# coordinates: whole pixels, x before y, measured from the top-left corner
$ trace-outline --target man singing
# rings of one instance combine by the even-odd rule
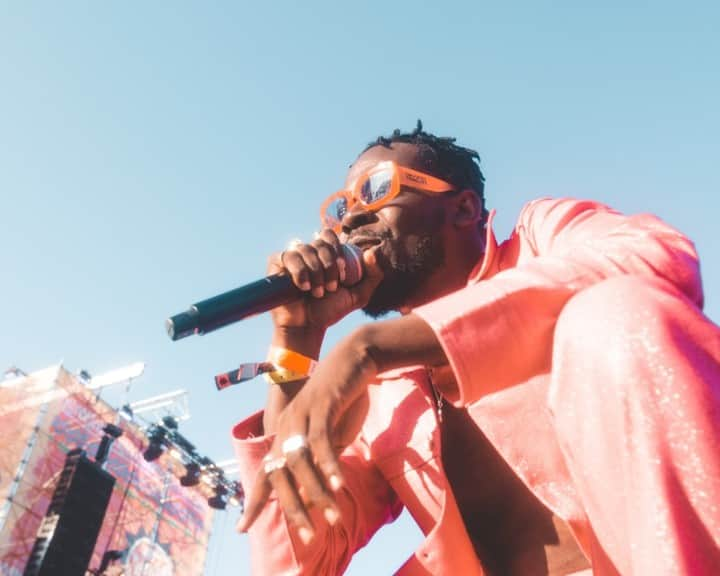
[[[306,297],[273,311],[274,331],[269,360],[274,364],[266,410],[238,424],[233,430],[243,483],[252,489],[239,528],[250,533],[254,571],[259,574],[339,574],[382,525],[393,521],[405,506],[427,538],[398,574],[537,575],[554,574],[640,575],[717,574],[720,558],[720,329],[702,314],[703,297],[696,252],[688,238],[650,214],[625,216],[597,202],[572,199],[538,199],[525,206],[510,237],[498,245],[484,203],[484,181],[477,153],[423,131],[420,122],[414,132],[378,138],[352,164],[344,188],[326,200],[321,211],[324,230],[313,243],[296,245],[270,258],[270,273],[287,272]],[[358,307],[375,318],[393,310],[403,314],[357,328],[317,362],[326,329]],[[340,242],[362,249],[364,278],[352,287],[344,284],[346,265]]]

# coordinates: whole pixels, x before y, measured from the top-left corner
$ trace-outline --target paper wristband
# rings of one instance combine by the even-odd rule
[[[317,365],[317,361],[294,351],[284,348],[276,346],[271,346],[268,355],[268,361],[276,367],[276,370],[264,374],[265,379],[271,383],[278,384],[305,379],[310,375]]]
[[[311,358],[291,350],[275,346],[271,346],[269,351],[267,360],[279,368],[283,369],[307,376],[310,375],[317,365],[317,361]]]
[[[308,375],[280,368],[280,369],[271,372],[267,372],[263,374],[264,379],[271,384],[281,384],[298,381],[307,379]]]

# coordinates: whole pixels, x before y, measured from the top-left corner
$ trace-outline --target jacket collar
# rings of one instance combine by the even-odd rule
[[[497,266],[496,257],[498,244],[492,228],[492,224],[496,213],[496,209],[492,209],[489,213],[486,225],[485,253],[482,259],[472,270],[468,278],[468,284],[474,284],[486,278],[496,271]]]

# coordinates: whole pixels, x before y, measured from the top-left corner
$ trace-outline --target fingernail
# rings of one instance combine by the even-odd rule
[[[313,536],[312,532],[307,528],[306,527],[302,527],[298,529],[298,534],[303,543],[306,545],[312,540]]]
[[[339,517],[337,511],[332,508],[324,508],[324,515],[327,521],[331,525],[335,525]]]
[[[302,282],[299,287],[301,290],[306,291],[310,290],[311,286],[310,282],[308,281],[304,282]]]
[[[332,490],[336,491],[340,489],[342,484],[341,483],[340,478],[336,475],[331,475],[329,479],[329,483]]]
[[[327,285],[327,290],[330,292],[335,292],[337,289],[337,285],[338,287],[337,281],[329,281]]]
[[[313,296],[320,298],[324,296],[324,288],[321,286],[317,286],[319,287],[315,287],[312,291]]]
[[[338,258],[337,261],[338,270],[339,274],[339,278],[341,283],[344,282],[346,275],[346,264],[343,258]]]
[[[236,525],[236,530],[239,532],[244,533],[247,531],[245,525],[245,520],[244,518],[240,518]]]

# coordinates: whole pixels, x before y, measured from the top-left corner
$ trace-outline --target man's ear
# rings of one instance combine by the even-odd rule
[[[458,228],[462,228],[468,226],[477,226],[477,223],[481,221],[483,217],[483,209],[481,201],[477,194],[471,189],[463,189],[453,200],[453,224]]]

